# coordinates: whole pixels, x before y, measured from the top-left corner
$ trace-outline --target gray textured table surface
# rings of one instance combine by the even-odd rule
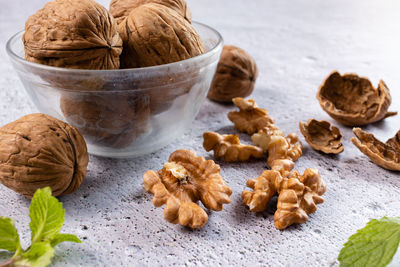
[[[400,215],[400,175],[380,168],[373,164],[350,143],[351,129],[343,126],[345,152],[338,156],[325,156],[314,151],[304,142],[304,155],[295,166],[301,171],[308,167],[317,167],[328,185],[325,201],[310,218],[309,222],[279,232],[273,225],[273,216],[267,213],[261,214],[250,213],[242,204],[240,195],[247,179],[257,177],[266,166],[262,161],[245,164],[228,164],[220,162],[223,176],[233,189],[232,202],[221,212],[211,212],[208,224],[201,230],[193,231],[164,222],[162,208],[153,208],[150,195],[142,190],[142,174],[149,169],[159,169],[172,151],[179,148],[190,148],[205,156],[210,155],[202,149],[201,134],[207,130],[229,132],[234,130],[225,114],[233,108],[206,101],[191,128],[178,140],[158,152],[137,159],[117,160],[91,157],[87,177],[78,191],[61,199],[66,210],[65,232],[75,233],[83,240],[83,244],[62,244],[57,248],[54,266],[167,265],[212,265],[327,266],[335,265],[338,252],[348,237],[372,218]],[[280,127],[286,132],[298,132],[298,121],[312,118],[332,120],[319,106],[315,94],[322,80],[334,69],[344,72],[353,72],[370,77],[375,86],[381,78],[388,84],[393,96],[392,110],[400,110],[400,37],[399,1],[348,0],[304,1],[282,0],[278,1],[262,0],[190,0],[189,4],[196,20],[209,24],[221,32],[227,42],[247,49],[256,59],[261,72],[253,96],[261,106],[268,108]],[[44,0],[0,1],[0,124],[4,124],[36,110],[30,101],[9,62],[4,49],[7,38],[23,28],[25,19],[44,5]],[[0,215],[14,218],[26,245],[29,240],[28,221],[29,200],[0,185]],[[400,128],[400,117],[392,117],[380,123],[370,125],[365,128],[385,140]],[[398,256],[392,266],[398,266],[400,261]],[[108,5],[108,0],[102,0],[102,4]]]

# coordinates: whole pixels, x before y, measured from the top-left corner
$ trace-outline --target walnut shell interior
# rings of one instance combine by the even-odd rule
[[[255,60],[247,52],[240,48],[226,44],[223,49],[220,60],[218,64],[216,73],[213,80],[208,96],[209,99],[220,102],[232,102],[232,99],[236,97],[241,97],[243,98],[248,96],[252,93],[258,74],[258,69]]]
[[[88,155],[85,141],[77,129],[57,119],[47,115],[41,114],[30,114],[6,125],[0,128],[0,182],[11,189],[27,197],[32,197],[36,190],[50,185],[54,196],[64,195],[71,193],[77,189],[85,178],[88,162]]]
[[[376,89],[367,78],[360,77],[355,74],[346,74],[342,75],[338,72],[334,71],[326,79],[320,87],[317,96],[321,106],[332,118],[345,125],[350,126],[359,126],[379,121],[387,117],[396,115],[398,112],[387,112],[392,100],[388,87],[381,79]]]
[[[46,4],[43,9],[38,10],[35,14],[29,17],[25,25],[25,31],[23,38],[26,59],[33,62],[52,66],[77,69],[118,69],[120,65],[119,58],[122,51],[122,41],[119,36],[116,22],[106,9],[99,4],[91,0],[56,0]]]
[[[129,14],[133,9],[141,5],[149,3],[154,3],[166,6],[174,10],[183,17],[190,23],[192,16],[190,9],[189,9],[185,0],[112,0],[110,4],[109,12],[110,12],[116,20],[118,24],[122,22]]]
[[[123,51],[121,57],[121,68],[132,68],[153,66],[171,63],[191,58],[199,55],[205,52],[204,47],[199,35],[193,26],[175,11],[163,5],[150,3],[142,5],[132,10],[124,21],[119,24],[119,29],[120,35],[123,41]]]
[[[354,145],[363,153],[371,159],[374,163],[383,168],[390,170],[396,171],[400,171],[400,131],[397,132],[396,136],[390,139],[385,143],[375,138],[373,134],[364,131],[359,128],[354,128],[353,133],[357,136],[351,139]]]
[[[322,152],[328,154],[338,154],[344,151],[344,148],[342,142],[343,137],[338,128],[334,126],[331,127],[330,123],[326,121],[319,121],[314,119],[310,119],[307,123],[301,122],[300,121],[299,126],[300,130],[308,144],[314,149]]]

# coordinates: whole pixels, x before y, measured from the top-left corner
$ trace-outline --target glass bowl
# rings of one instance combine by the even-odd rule
[[[24,49],[22,41],[23,32],[19,32],[9,40],[6,47],[12,63],[28,94],[40,112],[50,115],[67,122],[76,127],[83,135],[87,143],[89,153],[100,156],[111,157],[135,157],[153,152],[165,146],[181,135],[193,121],[206,97],[218,63],[222,48],[223,42],[221,35],[215,30],[201,23],[193,22],[205,45],[206,53],[193,58],[169,64],[143,68],[114,70],[83,70],[59,68],[30,62],[24,59]]]

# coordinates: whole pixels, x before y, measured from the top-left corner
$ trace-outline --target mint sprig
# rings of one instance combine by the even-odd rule
[[[338,258],[341,267],[352,266],[360,266],[383,267],[388,265],[392,260],[399,246],[400,240],[400,217],[394,218],[389,218],[385,217],[381,219],[373,219],[362,229],[358,230],[356,234],[352,235],[341,250]]]
[[[63,225],[65,218],[65,211],[62,206],[62,203],[52,196],[51,189],[48,187],[42,189],[38,189],[33,196],[31,204],[29,208],[31,221],[29,225],[31,230],[31,246],[24,251],[20,245],[19,235],[12,219],[3,217],[0,217],[0,250],[6,250],[14,253],[12,258],[0,266],[15,266],[40,267],[49,265],[54,254],[54,247],[60,243],[65,241],[81,243],[80,239],[74,235],[70,234],[61,234],[60,231]]]

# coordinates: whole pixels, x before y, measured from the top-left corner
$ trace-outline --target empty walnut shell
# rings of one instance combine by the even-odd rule
[[[300,130],[308,144],[314,149],[318,151],[328,154],[338,154],[344,151],[344,148],[342,143],[342,135],[337,127],[333,126],[327,121],[318,121],[314,119],[310,119],[307,123],[301,122],[299,124]]]
[[[71,193],[77,189],[85,178],[88,162],[88,155],[85,141],[77,129],[57,119],[47,115],[41,114],[30,114],[6,125],[0,128],[0,182],[11,189],[19,193],[31,198],[36,190],[50,185],[54,196],[63,195]]]
[[[255,61],[247,52],[240,48],[234,46],[226,45],[223,49],[219,63],[210,90],[208,94],[208,98],[215,101],[224,102],[232,102],[232,99],[236,97],[241,97],[243,98],[248,96],[252,93],[258,74],[258,70]]]
[[[27,19],[25,26],[25,31],[23,38],[26,59],[37,63],[59,67],[78,69],[119,69],[119,57],[122,51],[122,41],[118,33],[117,25],[114,19],[104,7],[91,0],[56,0],[46,4],[43,8]]]
[[[340,75],[338,71],[333,71],[320,87],[317,96],[322,108],[333,118],[344,125],[353,126],[359,126],[379,121],[387,117],[396,115],[398,112],[389,112],[387,111],[391,103],[391,96],[388,88],[384,82],[380,81],[377,88],[373,87],[370,81],[366,78],[360,77],[355,74],[348,74]]]
[[[123,22],[119,23],[119,30],[123,43],[123,52],[121,56],[121,68],[128,68],[145,67],[165,64],[187,59],[200,55],[205,51],[202,41],[193,26],[175,11],[163,5],[150,3],[142,5],[132,10]]]
[[[398,131],[395,137],[390,139],[385,143],[382,142],[375,138],[373,134],[364,131],[359,128],[354,128],[353,131],[357,138],[353,137],[351,140],[356,147],[363,153],[371,159],[374,163],[383,168],[390,170],[396,171],[400,171],[400,142],[399,144],[400,131]]]
[[[192,16],[190,9],[189,9],[185,0],[112,0],[110,4],[110,9],[109,7],[110,12],[116,20],[118,24],[122,22],[129,14],[133,9],[141,5],[149,3],[154,3],[163,5],[170,8],[174,10],[183,17],[190,23]]]

